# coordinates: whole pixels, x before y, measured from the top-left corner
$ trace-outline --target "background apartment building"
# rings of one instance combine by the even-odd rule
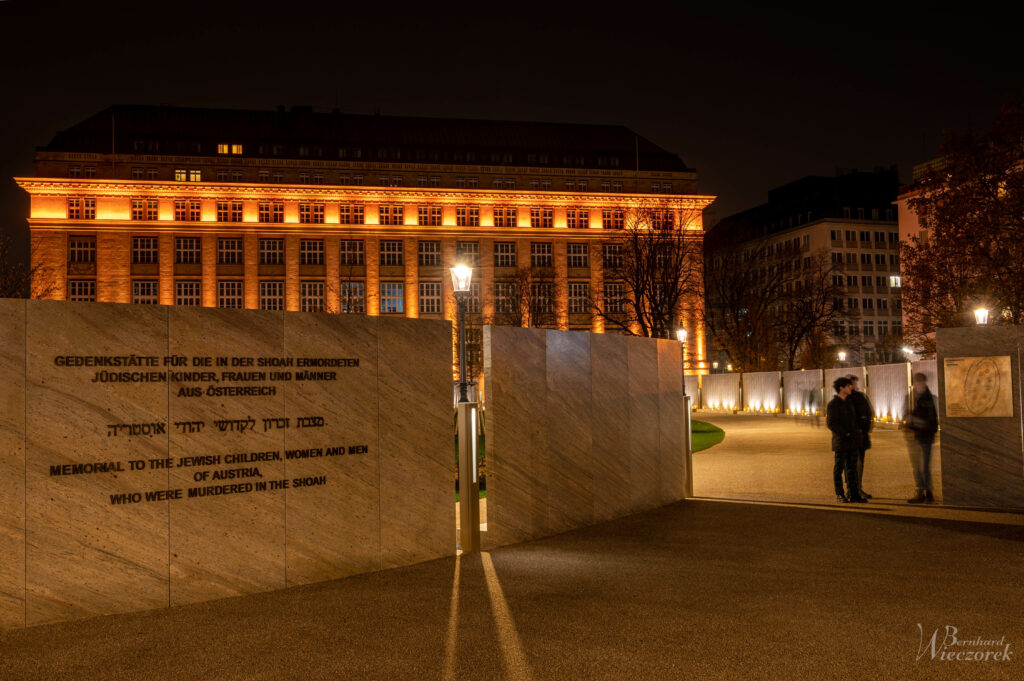
[[[16,179],[29,196],[34,296],[64,300],[455,318],[449,267],[459,260],[475,267],[469,311],[480,323],[500,322],[518,271],[525,266],[551,271],[550,280],[537,282],[533,293],[550,312],[548,327],[604,332],[603,320],[591,312],[594,300],[614,305],[623,292],[614,272],[619,255],[616,240],[634,207],[657,205],[664,220],[702,239],[701,211],[713,198],[696,194],[696,173],[677,157],[624,127],[562,124],[388,117],[313,112],[308,106],[262,112],[117,105],[62,132],[37,153],[35,177]],[[703,333],[698,319],[691,319],[688,356],[703,361]]]
[[[713,267],[716,254],[743,253],[742,261],[752,268],[782,268],[797,273],[812,267],[819,253],[827,257],[832,269],[830,276],[837,313],[827,332],[833,352],[845,351],[847,364],[899,361],[902,331],[901,281],[899,266],[899,229],[895,206],[899,185],[896,168],[871,172],[852,171],[839,173],[834,177],[809,176],[770,191],[768,203],[726,218],[708,230],[705,242],[705,267]],[[709,291],[707,304],[715,304]]]

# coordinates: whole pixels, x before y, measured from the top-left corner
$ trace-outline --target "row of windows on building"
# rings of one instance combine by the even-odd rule
[[[895,336],[902,336],[902,321],[893,321],[891,325],[888,320],[865,320],[859,323],[840,320],[833,324],[833,338],[845,338],[851,336],[862,336],[870,338],[876,337],[883,338],[891,333]]]
[[[895,213],[893,208],[887,208],[883,209],[873,208],[841,206],[841,215],[843,219],[871,220],[876,221],[883,220],[891,222],[895,220]],[[813,211],[807,211],[795,214],[771,223],[772,231],[790,228],[813,221]]]
[[[897,275],[878,276],[862,275],[859,278],[855,275],[846,275],[832,274],[832,286],[852,288],[859,286],[866,289],[874,287],[880,290],[884,290],[890,288],[897,289],[901,288],[901,277]]]
[[[834,242],[842,241],[845,236],[845,241],[849,242],[858,241],[862,244],[868,244],[872,242],[872,234],[874,235],[875,248],[883,248],[885,243],[894,244],[899,242],[899,235],[895,232],[883,232],[877,231],[873,232],[866,230],[842,230],[834,229],[830,231],[830,239]]]
[[[877,310],[885,314],[889,309],[889,299],[885,298],[857,298],[852,297],[844,299],[835,297],[834,302],[836,309],[844,310],[848,312],[855,312],[859,310],[870,311]],[[893,300],[894,305],[894,309],[898,311],[902,310],[902,303],[901,299],[897,298]]]
[[[131,220],[136,221],[159,221],[159,203],[157,199],[131,198]],[[68,219],[96,219],[95,197],[69,197],[67,207]],[[174,220],[197,222],[202,220],[202,201],[195,199],[174,199]],[[244,222],[244,205],[242,200],[216,201],[217,222]],[[284,223],[285,203],[268,201],[257,203],[257,220],[262,223]],[[378,225],[405,225],[405,204],[379,204],[378,209]],[[321,202],[298,203],[299,222],[303,224],[324,224],[326,204]],[[416,226],[443,226],[443,210],[441,206],[417,205],[416,210]],[[339,204],[339,224],[365,225],[365,206],[361,204],[344,204]],[[492,206],[494,227],[518,227],[518,206]],[[455,210],[456,226],[465,227],[480,226],[480,208],[476,206],[457,206]],[[567,208],[566,213],[566,226],[571,229],[590,228],[590,208]],[[554,223],[553,208],[529,208],[530,228],[552,228]],[[624,209],[603,209],[601,213],[601,227],[607,229],[624,229],[626,213]],[[674,225],[674,212],[669,210],[651,211],[652,227],[656,229],[671,229]]]
[[[237,183],[248,182],[284,184],[289,183],[321,185],[399,187],[410,186],[425,188],[439,188],[443,186],[443,178],[439,175],[416,175],[414,180],[407,182],[407,176],[395,174],[368,175],[361,173],[344,173],[332,174],[302,171],[295,173],[287,173],[282,170],[259,169],[254,172],[237,169],[219,168],[205,172],[206,181],[216,181],[222,183]],[[559,189],[572,192],[586,192],[592,189],[607,193],[624,191],[623,180],[598,180],[592,184],[590,179],[570,178],[561,181]],[[204,172],[203,168],[174,168],[173,177],[176,182],[203,182]],[[131,170],[131,180],[156,181],[160,179],[160,167],[133,166]],[[490,179],[490,188],[496,190],[517,190],[521,178],[495,176]],[[555,181],[551,178],[529,178],[522,187],[535,191],[551,191],[555,189]],[[68,178],[96,178],[96,167],[71,165],[67,167]],[[457,175],[451,182],[455,188],[472,189],[481,188],[480,177]],[[673,183],[669,181],[653,181],[648,184],[650,193],[673,193]]]
[[[365,282],[360,280],[342,280],[338,282],[339,312],[361,314],[366,312]],[[406,314],[405,282],[384,281],[379,284],[381,314]],[[418,296],[417,302],[419,314],[442,314],[442,281],[420,281],[417,286]],[[281,280],[259,280],[258,309],[278,311],[285,309],[285,282]],[[515,282],[497,281],[494,285],[495,313],[511,314],[526,294]],[[300,310],[304,312],[322,312],[325,308],[325,281],[304,280],[299,282]],[[220,279],[216,281],[217,307],[239,309],[244,307],[244,280]],[[567,285],[568,313],[573,314],[589,314],[594,304],[591,298],[589,282],[570,281]],[[555,288],[552,282],[531,282],[528,297],[531,308],[540,313],[554,313]],[[174,281],[174,304],[180,306],[201,306],[202,282],[198,280],[179,280]],[[132,302],[136,304],[159,304],[159,281],[150,279],[132,279]],[[603,286],[602,309],[611,314],[622,314],[625,297],[624,285],[620,282],[605,282]],[[69,279],[68,284],[68,301],[93,303],[96,299],[96,281],[91,279]],[[481,313],[480,283],[473,283],[467,303],[467,312]]]
[[[836,265],[843,265],[841,264],[854,265],[858,264],[865,265],[889,265],[895,267],[899,265],[899,258],[898,254],[892,253],[887,254],[883,253],[860,253],[848,252],[833,251],[831,254],[831,262]]]
[[[131,264],[157,264],[159,260],[159,239],[155,236],[134,236],[132,240]],[[68,261],[72,263],[93,264],[96,258],[96,236],[73,236],[68,241]],[[175,237],[174,264],[191,265],[202,264],[201,237]],[[244,265],[243,239],[235,237],[217,238],[217,265]],[[259,238],[258,243],[258,262],[262,265],[285,265],[285,242],[283,238]],[[323,239],[299,239],[299,265],[325,265],[325,243]],[[340,240],[339,257],[340,265],[357,266],[365,265],[365,241],[360,239]],[[405,245],[403,240],[380,240],[379,245],[379,265],[400,266],[405,265]],[[512,241],[495,241],[493,247],[494,267],[519,267],[518,244]],[[417,265],[426,267],[442,265],[441,240],[419,240],[417,246]],[[530,267],[554,267],[553,242],[531,242],[529,256]],[[590,264],[590,244],[566,243],[566,266],[570,268],[588,268]],[[481,266],[479,241],[456,241],[456,260],[471,266]],[[605,268],[622,268],[622,243],[604,243],[602,247],[602,263]]]

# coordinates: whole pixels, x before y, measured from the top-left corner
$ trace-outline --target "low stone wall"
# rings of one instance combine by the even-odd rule
[[[775,371],[759,372],[744,373],[742,379],[743,409],[758,412],[762,411],[771,413],[776,411],[780,406],[781,372]]]
[[[484,327],[484,362],[487,390],[487,525],[485,546],[498,546],[562,532],[683,499],[686,487],[685,450],[686,413],[682,392],[681,348],[678,342],[602,334],[507,327]]]
[[[725,373],[722,374],[701,375],[701,408],[708,409],[733,411],[741,408],[740,397],[740,387],[741,373]]]
[[[784,407],[786,412],[795,414],[812,413],[816,410],[820,412],[824,409],[822,393],[823,379],[822,371],[818,369],[790,371],[783,372],[784,394]]]
[[[454,553],[451,408],[451,328],[448,322],[377,317],[0,299],[0,627],[7,628],[184,604],[320,581],[427,560]]]

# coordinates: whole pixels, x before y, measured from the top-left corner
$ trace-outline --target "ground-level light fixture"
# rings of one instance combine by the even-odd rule
[[[469,294],[472,275],[472,268],[460,263],[450,268],[458,312],[459,371],[459,402],[468,402],[468,387],[466,361],[466,349],[465,326],[466,304]]]
[[[982,307],[980,307],[974,310],[974,314],[977,325],[987,325],[989,318],[989,309]]]

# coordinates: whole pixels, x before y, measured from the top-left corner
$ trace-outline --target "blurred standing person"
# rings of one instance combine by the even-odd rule
[[[916,494],[907,503],[933,502],[930,465],[931,452],[938,426],[937,410],[933,396],[927,385],[927,376],[922,373],[915,373],[913,377],[913,393],[911,397],[911,412],[906,421],[905,428],[914,435],[907,438],[908,450],[915,480]]]
[[[857,418],[857,423],[862,435],[862,443],[857,460],[857,478],[862,486],[863,480],[863,470],[866,450],[871,448],[870,432],[873,426],[873,407],[868,398],[859,388],[859,376],[852,374],[847,377],[852,381],[853,389],[850,396]],[[860,495],[867,499],[873,498],[861,488]]]
[[[829,403],[826,410],[826,424],[832,434],[832,449],[835,455],[833,474],[834,487],[837,501],[841,503],[851,502],[863,504],[867,500],[859,494],[860,487],[856,470],[857,455],[861,448],[861,435],[853,405],[849,397],[853,389],[851,380],[845,376],[835,379],[833,385],[836,395]],[[845,472],[847,493],[843,489],[843,476]]]

